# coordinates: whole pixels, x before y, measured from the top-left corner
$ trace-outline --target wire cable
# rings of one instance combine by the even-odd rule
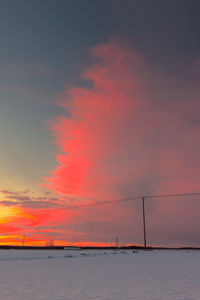
[[[184,193],[168,194],[152,195],[138,196],[134,196],[129,198],[125,198],[116,200],[105,201],[93,203],[92,204],[78,205],[74,205],[65,207],[63,208],[69,209],[86,208],[90,208],[98,206],[112,204],[122,202],[137,200],[142,199],[144,198],[145,200],[151,198],[175,197],[190,196],[200,196],[200,192],[195,192],[197,193]]]

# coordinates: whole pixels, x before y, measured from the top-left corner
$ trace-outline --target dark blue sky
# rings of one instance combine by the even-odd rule
[[[200,31],[199,20],[199,11],[200,5],[198,1],[143,1],[145,0],[131,1],[127,0],[123,1],[114,0],[102,1],[53,1],[0,1],[1,9],[0,15],[2,44],[1,47],[1,64],[7,61],[16,62],[39,62],[46,63],[50,66],[55,68],[61,73],[67,73],[66,66],[73,72],[72,63],[79,61],[84,60],[89,48],[94,45],[106,41],[110,35],[116,34],[128,39],[133,46],[146,53],[153,62],[163,65],[169,64],[173,64],[177,59],[180,64],[185,59],[187,60],[199,55],[200,48],[199,35]]]

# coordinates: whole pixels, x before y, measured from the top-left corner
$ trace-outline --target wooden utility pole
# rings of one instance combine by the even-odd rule
[[[118,237],[116,235],[116,248],[119,248]]]
[[[24,248],[25,240],[25,234],[23,237],[22,245]]]
[[[145,207],[144,203],[145,199],[146,198],[142,197],[142,204],[143,218],[143,227],[144,241],[144,249],[146,249],[146,220],[145,211]]]

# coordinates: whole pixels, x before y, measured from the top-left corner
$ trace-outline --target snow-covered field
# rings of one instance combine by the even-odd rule
[[[200,251],[160,251],[156,250],[152,251],[138,251],[136,254],[131,251],[93,250],[84,251],[78,250],[33,250],[0,250],[0,299],[5,300],[103,300],[193,300],[200,300]]]

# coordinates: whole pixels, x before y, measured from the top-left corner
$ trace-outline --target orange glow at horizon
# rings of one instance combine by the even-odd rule
[[[67,246],[65,245],[72,246],[78,246],[82,247],[89,246],[112,246],[116,245],[114,243],[94,242],[87,241],[73,242],[68,242],[63,240],[49,239],[46,238],[42,239],[38,239],[36,238],[34,239],[27,236],[15,235],[0,235],[0,245],[22,246],[24,243],[24,246],[48,246],[51,242],[52,241],[54,246]]]
[[[21,209],[20,209],[16,207],[12,207],[0,206],[0,224],[8,223],[8,222],[12,221],[12,218],[18,217],[21,213]]]
[[[24,243],[24,246],[39,246],[43,247],[51,245],[50,244],[52,240],[53,242],[53,246],[69,246],[86,247],[90,247],[88,246],[95,247],[111,247],[115,246],[115,243],[95,242],[86,241],[74,242],[69,242],[62,240],[41,239],[34,239],[26,236],[16,235],[10,235],[6,236],[4,235],[0,235],[0,245],[3,246],[5,245],[10,246],[22,246]],[[124,246],[128,246],[132,244],[127,244]]]
[[[30,213],[26,212],[25,209],[24,209],[20,207],[16,207],[12,206],[6,207],[7,206],[0,205],[0,224],[9,224],[10,222],[14,222],[18,220],[27,219],[32,220],[32,221],[36,220],[35,216]]]

